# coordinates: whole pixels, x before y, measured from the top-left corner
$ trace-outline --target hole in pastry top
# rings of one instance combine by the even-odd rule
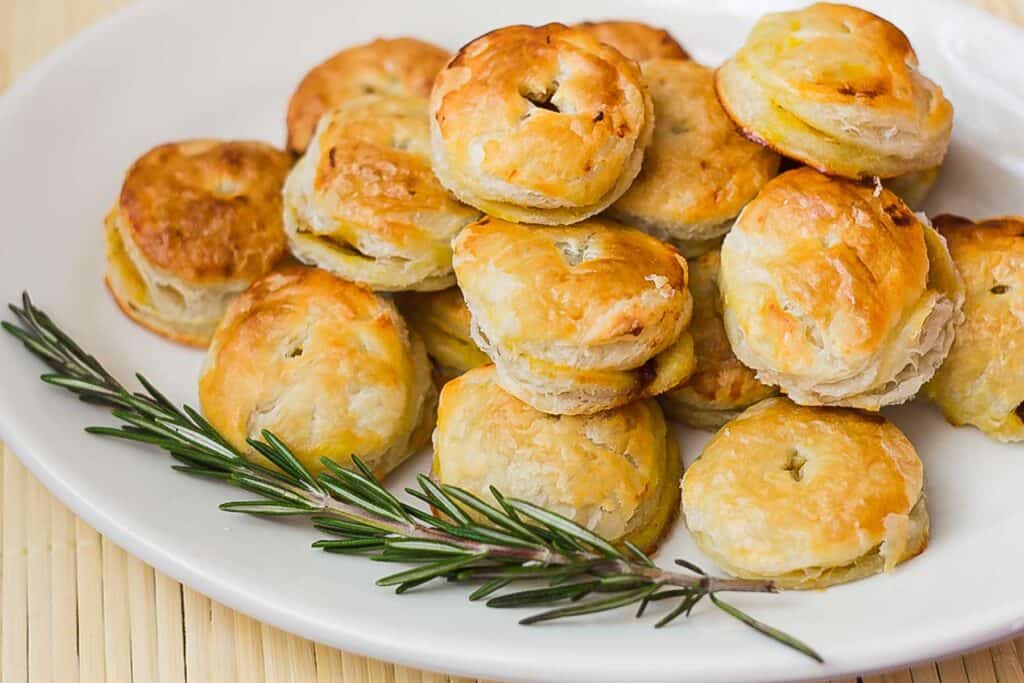
[[[999,295],[1006,293],[1010,288],[1006,285],[1002,284],[998,284],[989,289],[992,294]],[[1018,406],[1018,412],[1020,409]]]
[[[680,135],[686,133],[691,129],[682,121],[675,121],[671,123],[669,130],[672,134],[676,135]]]
[[[584,262],[596,259],[598,255],[592,244],[592,234],[588,234],[580,238],[576,238],[572,237],[555,241],[555,245],[560,251],[567,264],[571,267],[575,267]]]
[[[1020,420],[1024,423],[1024,401],[1016,407],[1014,411]]]
[[[789,472],[795,482],[800,482],[803,478],[803,468],[807,461],[798,451],[794,450],[783,469]]]
[[[298,346],[289,350],[286,354],[286,358],[293,358],[302,356],[304,350],[302,346]]]
[[[527,86],[523,86],[520,92],[521,96],[532,104],[535,108],[551,111],[557,113],[561,113],[559,107],[552,101],[558,89],[559,85],[558,81],[553,81],[540,92],[535,91]]]

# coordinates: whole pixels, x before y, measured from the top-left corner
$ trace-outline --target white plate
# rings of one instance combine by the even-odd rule
[[[224,486],[177,475],[162,452],[86,436],[83,425],[110,422],[104,413],[36,380],[41,365],[5,335],[0,341],[0,433],[33,472],[80,516],[132,553],[205,594],[261,620],[339,648],[436,670],[501,679],[587,681],[737,681],[817,678],[900,665],[990,643],[1024,629],[1023,450],[995,444],[971,429],[954,430],[925,404],[886,411],[911,437],[925,460],[934,538],[927,552],[890,574],[822,592],[734,597],[742,608],[811,642],[828,662],[819,666],[702,605],[690,620],[656,631],[625,612],[529,628],[514,624],[521,614],[467,603],[464,589],[437,585],[399,598],[372,583],[387,567],[364,560],[327,555],[307,547],[318,535],[305,525],[223,514],[216,505],[238,495]],[[0,300],[11,301],[25,289],[122,379],[141,369],[174,399],[193,402],[200,354],[162,341],[126,321],[103,290],[102,220],[132,159],[156,143],[189,136],[258,137],[281,144],[286,100],[304,71],[337,49],[383,34],[411,34],[454,48],[488,29],[508,23],[632,16],[669,27],[698,59],[714,65],[739,45],[757,14],[783,3],[626,0],[520,0],[494,4],[470,1],[255,3],[138,4],[68,44],[13,87],[0,103],[0,255]],[[869,3],[908,32],[919,52],[925,72],[944,86],[957,111],[951,155],[929,208],[979,216],[1024,212],[1024,83],[1017,60],[1024,34],[964,5],[924,1]],[[703,562],[680,526],[660,554],[663,563],[678,555]],[[684,431],[683,452],[691,461],[707,436]],[[389,482],[403,486],[429,459],[415,459]]]

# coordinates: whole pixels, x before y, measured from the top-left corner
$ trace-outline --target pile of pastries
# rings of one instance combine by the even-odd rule
[[[613,540],[653,551],[681,515],[698,546],[731,575],[773,579],[788,588],[822,587],[891,569],[926,548],[929,528],[922,463],[909,439],[877,411],[924,394],[956,425],[972,425],[1001,441],[1024,441],[1024,218],[980,220],[914,213],[938,174],[950,139],[954,111],[939,86],[921,73],[908,37],[886,20],[852,6],[819,4],[761,17],[737,52],[717,68],[696,63],[667,31],[637,23],[616,21],[498,27],[454,53],[412,38],[382,39],[340,51],[304,76],[287,107],[287,150],[256,142],[193,140],[163,144],[136,160],[106,221],[109,289],[126,315],[167,338],[208,349],[198,385],[202,410],[229,442],[258,459],[245,440],[271,429],[315,472],[325,456],[345,464],[356,453],[382,477],[433,439],[432,477],[486,497],[491,486],[550,508]],[[669,420],[717,432],[686,472]]]

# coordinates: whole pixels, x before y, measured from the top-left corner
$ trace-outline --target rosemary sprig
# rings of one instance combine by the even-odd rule
[[[495,608],[549,607],[520,621],[524,625],[638,605],[638,618],[655,603],[676,602],[654,625],[659,628],[690,612],[705,596],[719,609],[761,633],[820,662],[823,658],[803,642],[757,620],[720,598],[722,592],[775,592],[771,582],[712,577],[690,563],[677,559],[684,572],[661,569],[646,554],[627,542],[621,549],[573,521],[521,499],[507,498],[492,487],[492,503],[460,488],[436,483],[422,474],[407,493],[437,510],[437,514],[401,501],[383,486],[357,456],[350,470],[324,457],[325,471],[315,477],[276,436],[266,431],[248,444],[276,467],[270,468],[251,461],[233,447],[193,408],[176,406],[141,375],[136,376],[144,391],[129,391],[33,303],[26,292],[20,306],[10,305],[18,324],[4,321],[2,326],[52,369],[40,379],[77,395],[81,401],[104,406],[123,423],[120,427],[86,427],[89,433],[159,446],[179,462],[172,468],[185,473],[218,479],[257,495],[256,499],[223,503],[220,509],[257,515],[309,515],[315,528],[332,536],[312,545],[330,553],[367,555],[371,560],[416,565],[377,580],[400,594],[434,580],[480,584],[469,598]],[[496,595],[511,584],[525,582],[529,587]]]

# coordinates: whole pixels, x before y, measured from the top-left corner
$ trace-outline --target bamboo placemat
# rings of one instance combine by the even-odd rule
[[[347,653],[288,634],[222,606],[133,558],[80,520],[50,494],[7,449],[0,447],[0,679],[4,683],[97,683],[103,681],[145,683],[260,683],[473,683],[468,679],[419,671]],[[123,5],[127,0],[0,0],[0,90],[72,34]],[[1024,683],[1024,637],[975,653],[880,676],[857,679],[872,683]],[[1024,24],[1024,0],[970,0],[1002,17]]]

